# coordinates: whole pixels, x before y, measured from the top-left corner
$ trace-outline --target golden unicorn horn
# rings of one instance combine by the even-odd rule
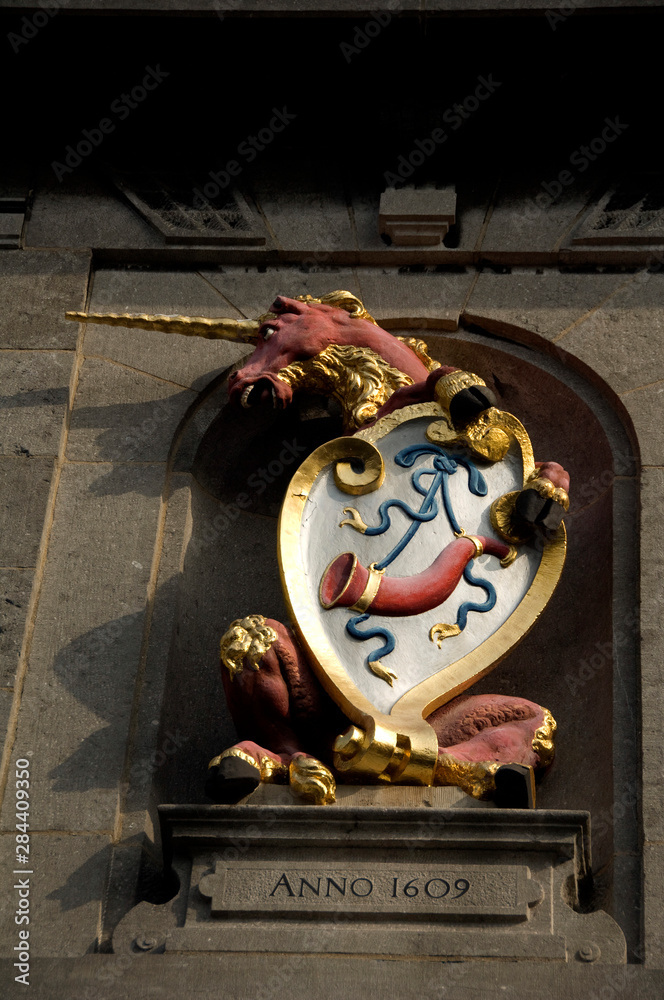
[[[219,339],[245,343],[256,343],[261,320],[240,320],[224,318],[191,317],[179,315],[117,313],[89,313],[70,311],[65,314],[68,320],[79,322],[88,322],[114,326],[119,326],[199,337],[210,339]]]

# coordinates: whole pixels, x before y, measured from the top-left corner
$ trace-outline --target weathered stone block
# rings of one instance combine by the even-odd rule
[[[3,387],[0,405],[4,409],[0,442],[0,454],[54,455],[58,453],[63,424],[69,400],[70,381],[74,358],[72,353],[24,350],[18,351],[0,351],[0,383]]]
[[[89,324],[86,328],[84,349],[86,356],[97,355],[182,386],[200,389],[216,374],[235,362],[250,350],[247,346],[224,341],[213,341],[157,332]],[[119,312],[177,314],[242,318],[243,314],[196,272],[184,271],[139,271],[128,269],[101,269],[96,272],[90,306],[90,312]],[[267,301],[258,312],[263,312],[269,307]]]
[[[43,458],[7,458],[0,458],[0,516],[1,520],[0,543],[0,566],[24,568],[35,567],[41,537],[54,464],[53,459]]]
[[[664,571],[664,520],[663,515],[664,469],[645,469],[642,474],[641,541],[641,616],[640,620],[641,638],[643,777],[643,826],[645,840],[664,841],[664,816],[661,806],[661,789],[664,770],[664,751],[661,729],[664,712],[664,630],[661,607],[661,582]]]
[[[623,393],[621,399],[631,418],[638,438],[643,465],[664,466],[664,436],[662,432],[662,421],[664,417],[664,380],[654,384]]]
[[[168,660],[178,615],[179,587],[186,519],[188,515],[191,484],[190,476],[174,476],[171,482],[159,564],[159,571],[151,620],[141,701],[134,740],[128,751],[128,786],[122,819],[122,838],[127,839],[145,833],[153,842],[158,839],[156,808],[153,816],[147,813],[155,807],[151,797],[154,775],[172,755],[179,754],[195,737],[195,733],[178,729],[175,717],[176,732],[161,730],[159,724],[164,708],[163,702],[168,671]]]
[[[0,569],[0,687],[9,687],[13,685],[22,643],[28,606],[30,599],[34,574],[32,570],[24,569]]]
[[[456,184],[457,198],[456,224],[439,246],[423,247],[413,252],[397,246],[388,246],[378,232],[376,220],[379,213],[380,195],[373,189],[357,190],[352,192],[351,201],[359,251],[359,258],[363,264],[370,265],[389,261],[390,255],[397,255],[401,261],[407,254],[411,263],[419,264],[424,256],[429,264],[445,264],[470,263],[476,256],[483,225],[496,182],[489,177],[481,180],[461,178]]]
[[[18,931],[22,927],[30,931],[30,965],[37,956],[77,957],[93,951],[98,933],[102,897],[110,853],[110,838],[105,836],[42,835],[30,832],[30,865],[23,866],[32,873],[12,874],[12,870],[22,867],[15,863],[16,843],[13,834],[0,834],[0,849],[5,880],[4,904],[0,916],[0,953],[16,961],[15,946],[19,945]],[[19,891],[15,886],[27,880],[29,884],[24,887],[24,898],[28,900],[30,924],[16,925],[15,912],[19,907]]]
[[[22,703],[15,746],[17,754],[34,751],[32,774],[33,790],[33,830],[64,830],[109,831],[114,827],[136,674],[139,664],[147,587],[154,548],[164,467],[84,465],[63,468]],[[13,808],[5,802],[4,829],[13,825]]]
[[[277,295],[292,297],[309,294],[315,297],[337,289],[345,289],[358,296],[360,292],[356,271],[347,267],[306,272],[303,268],[283,266],[270,268],[261,272],[239,267],[224,267],[217,270],[206,270],[201,274],[246,318],[256,318],[267,311]]]
[[[309,254],[308,263],[313,265],[329,263],[331,254],[336,251],[356,250],[356,238],[352,229],[342,179],[329,167],[322,167],[318,164],[290,160],[287,170],[277,174],[274,168],[257,170],[252,177],[252,186],[257,201],[282,251],[288,253]]]
[[[102,181],[85,173],[84,169],[65,177],[59,183],[51,173],[38,181],[30,219],[26,229],[26,244],[30,247],[70,247],[151,249],[164,247],[164,238],[137,213],[118,193]]]
[[[160,801],[190,801],[202,798],[207,766],[210,759],[235,742],[235,731],[225,700],[219,666],[219,639],[233,619],[256,613],[284,621],[288,619],[278,574],[275,518],[248,514],[230,504],[221,504],[194,484],[191,501],[191,535],[184,557],[178,595],[178,625],[173,639],[160,733],[182,733],[188,738],[176,753],[167,756],[155,774]],[[246,490],[246,484],[238,481],[237,490]],[[260,566],[260,572],[251,571],[251,566]],[[189,720],[195,720],[193,730]]]
[[[64,319],[65,310],[81,310],[85,302],[90,262],[89,252],[57,251],[28,251],[4,252],[0,258],[0,347],[59,349],[73,349],[76,345],[79,326]]]
[[[86,360],[81,370],[70,426],[66,457],[73,461],[165,461],[177,426],[186,410],[196,399],[195,393],[111,362],[91,358]]]
[[[360,283],[363,303],[379,323],[384,322],[392,329],[400,328],[456,330],[461,312],[475,276],[469,273],[423,273],[398,276],[394,270],[383,268],[364,268],[356,272]]]
[[[0,739],[4,742],[6,735],[9,718],[13,701],[13,691],[1,689],[0,692]]]
[[[587,1000],[591,997],[613,997],[634,1000],[661,1000],[664,978],[662,971],[631,964],[621,967],[582,963],[553,971],[549,962],[485,960],[481,962],[410,960],[386,960],[381,957],[337,955],[278,955],[259,952],[248,958],[245,954],[155,955],[138,951],[123,955],[101,954],[87,955],[77,959],[36,959],[31,973],[30,1000],[52,1000],[55,995],[74,1000],[117,1000],[118,996],[148,997],[152,994],[164,1000],[179,1000],[184,996],[204,1000],[218,1000],[221,982],[226,996],[241,1000],[287,995],[294,1000],[313,997],[317,1000],[337,1000],[341,996],[354,996],[360,987],[366,997],[434,997],[449,1000],[503,1000],[506,994],[522,1000]],[[0,973],[11,983],[13,972],[9,959],[0,960]],[[17,985],[8,995],[13,999],[25,994],[24,987]]]
[[[664,917],[660,903],[664,895],[664,845],[660,843],[644,845],[644,875],[643,892],[644,896],[645,964],[653,968],[661,969],[664,950]]]
[[[394,245],[427,246],[438,246],[456,220],[456,193],[453,187],[441,189],[405,187],[401,189],[389,188],[381,194],[379,210],[378,228],[381,234],[385,234]]]
[[[513,270],[511,274],[498,274],[488,271],[480,273],[464,312],[466,321],[480,325],[490,332],[527,341],[524,331],[532,332],[549,341],[553,340],[588,312],[596,307],[620,288],[626,282],[626,276],[619,274],[590,274],[562,273],[557,270],[547,270],[540,274],[529,271]]]
[[[664,355],[660,346],[664,337],[664,275],[641,272],[633,277],[604,304],[576,326],[559,343],[560,347],[576,356],[594,372],[606,381],[615,392],[621,393],[629,390],[648,386],[664,377]]]
[[[20,245],[20,240],[25,216],[23,212],[7,211],[0,200],[0,247],[10,249],[18,249]]]
[[[612,900],[605,905],[602,900],[602,908],[609,910],[623,929],[626,937],[628,962],[639,962],[642,958],[641,932],[642,916],[641,910],[642,892],[642,858],[640,849],[634,854],[617,854],[614,858],[611,868],[606,874],[608,881],[612,882]],[[595,884],[599,881],[600,875]]]
[[[480,255],[499,263],[555,263],[558,255],[558,244],[586,203],[592,192],[591,182],[584,177],[572,186],[564,188],[555,200],[547,193],[543,184],[533,185],[531,181],[515,178],[503,182],[499,190],[480,249]]]
[[[639,787],[641,767],[641,752],[634,725],[635,707],[638,703],[640,689],[639,676],[639,612],[637,599],[639,571],[638,546],[636,542],[639,520],[639,483],[635,478],[616,478],[613,484],[614,504],[614,524],[620,525],[625,533],[629,532],[627,544],[614,546],[613,585],[613,605],[614,609],[613,632],[613,730],[614,734],[613,767],[614,798],[613,809],[613,838],[615,852],[636,853],[639,849]],[[622,899],[624,891],[619,892],[617,883],[621,870],[616,868],[616,901]]]

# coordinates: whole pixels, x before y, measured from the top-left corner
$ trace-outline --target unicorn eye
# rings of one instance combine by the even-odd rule
[[[271,326],[266,326],[262,333],[262,338],[266,341],[276,332],[275,328]]]

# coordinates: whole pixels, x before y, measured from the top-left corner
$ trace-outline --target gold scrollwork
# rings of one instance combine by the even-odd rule
[[[392,688],[394,680],[398,680],[398,675],[384,666],[380,660],[369,661],[369,667],[373,674],[390,685]]]
[[[513,491],[505,494],[494,501],[490,508],[490,516],[492,527],[503,539],[513,544],[520,544],[528,540],[531,534],[529,530],[524,530],[523,524],[516,515],[515,510],[516,499],[520,495],[520,491]]]
[[[229,672],[232,679],[243,670],[245,658],[254,670],[258,670],[262,658],[278,637],[276,631],[265,624],[265,618],[260,615],[251,615],[241,619],[235,620],[223,636],[220,642],[220,654],[222,662]]]
[[[531,443],[525,429],[517,419],[507,412],[491,407],[482,413],[472,421],[461,431],[456,431],[446,413],[443,419],[432,422],[427,428],[426,437],[434,443],[462,445],[466,447],[476,456],[491,463],[501,461],[506,455],[510,445],[510,435],[514,436],[521,447],[524,464],[524,473],[529,474],[534,466]]]
[[[456,624],[437,623],[431,628],[429,634],[430,641],[434,642],[439,648],[442,648],[443,641],[447,638],[453,637],[461,633],[460,627]]]
[[[509,450],[510,442],[509,436],[503,428],[495,426],[496,414],[501,412],[491,408],[479,416],[467,426],[461,438],[474,454],[490,462],[497,462],[502,460]]]
[[[500,560],[500,567],[506,568],[510,566],[514,561],[518,555],[518,551],[514,544],[510,544],[508,553]]]
[[[419,733],[414,725],[408,733],[376,723],[374,719],[368,719],[367,729],[354,725],[335,739],[333,761],[335,769],[354,779],[396,783],[403,781],[413,784],[432,784],[438,749],[436,735],[426,722]]]
[[[372,443],[353,437],[342,439],[347,443],[343,449],[344,459],[335,461],[334,470],[335,484],[341,491],[351,495],[364,495],[379,489],[385,479],[385,467],[383,458],[379,450]],[[363,463],[362,471],[355,471],[352,464],[353,459]]]

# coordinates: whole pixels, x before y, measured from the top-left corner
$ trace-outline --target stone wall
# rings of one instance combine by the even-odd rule
[[[664,964],[664,812],[661,807],[664,637],[661,622],[663,446],[660,425],[664,380],[664,241],[582,242],[605,195],[628,174],[624,164],[604,179],[604,166],[547,203],[542,180],[558,174],[556,158],[501,177],[490,159],[471,176],[457,171],[457,228],[437,247],[386,246],[376,228],[382,178],[337,174],[335,164],[285,154],[252,173],[251,209],[265,239],[261,245],[175,243],[134,206],[93,162],[58,184],[43,155],[37,170],[19,163],[0,180],[0,197],[18,229],[0,248],[0,360],[3,418],[0,427],[0,654],[0,721],[6,730],[1,774],[2,973],[10,981],[16,930],[13,905],[15,760],[30,760],[33,990],[40,996],[212,996],[222,978],[229,998],[299,992],[327,998],[362,982],[366,995],[495,996],[660,996]],[[224,423],[225,376],[247,351],[239,345],[64,321],[64,310],[169,312],[239,318],[263,313],[276,294],[314,294],[346,287],[390,330],[422,334],[437,357],[479,372],[532,431],[539,458],[558,459],[573,468],[570,557],[560,589],[530,637],[478,688],[535,697],[550,708],[560,723],[560,757],[541,789],[542,805],[591,810],[594,835],[594,905],[612,913],[628,939],[629,964],[619,971],[569,965],[553,973],[542,963],[408,963],[328,956],[299,963],[284,956],[140,956],[129,962],[109,953],[112,929],[140,897],[159,899],[162,857],[155,808],[162,802],[200,802],[205,766],[233,737],[217,670],[217,638],[233,617],[254,611],[286,616],[273,566],[279,484],[288,480],[289,462],[246,511],[234,503],[259,463],[245,444],[262,429]],[[269,432],[296,452],[297,425],[286,417]],[[423,133],[406,126],[402,146]]]

